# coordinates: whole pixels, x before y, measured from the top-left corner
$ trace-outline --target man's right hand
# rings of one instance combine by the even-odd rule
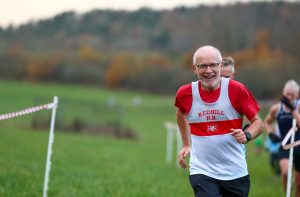
[[[275,134],[276,133],[270,132],[272,133],[268,133],[270,134],[268,135],[272,142],[277,143],[275,142],[280,142],[281,141],[280,137]]]
[[[190,153],[190,146],[184,146],[181,150],[178,155],[178,161],[180,166],[185,169],[186,167],[187,169],[187,165],[185,160],[186,158]]]

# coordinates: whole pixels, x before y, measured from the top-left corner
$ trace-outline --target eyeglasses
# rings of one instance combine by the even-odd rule
[[[212,69],[216,69],[220,64],[222,62],[217,62],[217,63],[203,64],[196,65],[199,69],[204,70],[205,70],[209,67]]]

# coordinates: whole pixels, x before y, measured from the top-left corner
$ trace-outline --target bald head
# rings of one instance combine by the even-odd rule
[[[289,89],[293,91],[298,95],[299,93],[299,84],[294,80],[290,80],[286,82],[284,88],[283,92],[284,90],[285,92],[288,88]]]
[[[294,80],[290,80],[286,82],[283,89],[283,95],[287,98],[292,102],[298,98],[299,94],[299,84]]]
[[[207,46],[203,46],[199,48],[198,48],[194,54],[193,59],[193,64],[195,65],[199,63],[197,62],[201,62],[206,59],[207,59],[208,56],[213,56],[215,62],[219,62],[222,61],[222,57],[220,51],[216,48],[212,46],[206,45]]]

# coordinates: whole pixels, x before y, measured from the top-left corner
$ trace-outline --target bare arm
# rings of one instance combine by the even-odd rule
[[[251,124],[248,128],[247,131],[249,131],[252,137],[252,139],[254,139],[259,136],[262,132],[263,124],[263,122],[258,114],[255,117],[250,120]]]
[[[186,119],[186,115],[182,112],[180,111],[182,110],[177,109],[177,123],[179,127],[180,131],[183,144],[183,146],[190,146],[190,137],[189,126]]]
[[[185,163],[185,158],[189,155],[190,151],[190,134],[189,127],[188,123],[186,119],[186,116],[181,110],[177,109],[176,118],[177,116],[177,123],[180,130],[182,140],[183,144],[183,147],[179,153],[178,156],[179,163],[181,167],[186,168],[187,166],[186,161]]]
[[[276,117],[276,114],[279,108],[279,104],[275,104],[277,105],[273,105],[270,109],[264,121],[265,128],[267,133],[268,134],[272,133],[274,130],[273,126],[272,125],[272,124],[274,121]]]

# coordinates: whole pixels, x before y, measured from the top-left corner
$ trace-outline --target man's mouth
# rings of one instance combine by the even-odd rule
[[[215,78],[215,76],[214,75],[210,75],[208,76],[204,76],[205,79],[210,80]]]

